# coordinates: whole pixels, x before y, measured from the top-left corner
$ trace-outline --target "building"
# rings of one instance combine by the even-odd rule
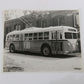
[[[5,43],[6,34],[12,31],[17,30],[21,30],[25,28],[32,27],[30,26],[36,27],[40,27],[38,28],[42,27],[45,28],[43,27],[56,26],[69,26],[73,27],[78,28],[79,31],[79,25],[80,27],[79,20],[79,12],[77,11],[46,11],[48,12],[44,11],[40,11],[42,12],[32,12],[31,14],[22,16],[19,18],[14,19],[10,20],[4,22],[4,41]]]

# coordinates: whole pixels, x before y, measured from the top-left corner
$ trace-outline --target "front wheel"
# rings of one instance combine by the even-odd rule
[[[43,46],[42,50],[42,54],[45,56],[50,56],[51,54],[51,50],[49,46]]]
[[[15,46],[14,45],[10,45],[9,50],[12,54],[13,53],[15,52]]]

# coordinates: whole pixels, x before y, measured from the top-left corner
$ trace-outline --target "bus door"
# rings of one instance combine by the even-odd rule
[[[30,46],[31,38],[29,38],[29,34],[25,34],[23,37],[25,38],[23,38],[24,40],[24,48],[25,50],[30,49]]]
[[[58,30],[60,31],[57,31],[57,41],[56,45],[57,43],[57,48],[58,54],[61,54],[63,51],[63,35],[62,31]]]
[[[62,36],[62,32],[58,31],[54,31],[56,32],[53,32],[53,44],[52,44],[56,54],[58,54],[62,49],[62,40],[61,42]]]
[[[24,41],[24,49],[27,49],[25,50],[30,49],[30,42],[26,41]]]
[[[23,34],[20,34],[20,36],[19,47],[20,50],[23,50]]]
[[[57,30],[55,33],[54,31],[55,39],[55,53],[58,54],[59,48],[59,41],[58,43],[59,37],[59,32]]]
[[[51,43],[54,53],[57,53],[58,47],[58,32],[56,31],[52,31],[52,43]]]

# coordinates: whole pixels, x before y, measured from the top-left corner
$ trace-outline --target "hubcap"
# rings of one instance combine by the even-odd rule
[[[13,52],[14,52],[14,48],[15,47],[11,46],[10,51]]]
[[[45,55],[49,55],[49,49],[47,47],[43,49],[43,54]]]

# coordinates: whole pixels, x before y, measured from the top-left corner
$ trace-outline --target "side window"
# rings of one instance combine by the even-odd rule
[[[33,34],[31,33],[29,33],[29,40],[33,40]]]
[[[26,32],[25,36],[25,40],[28,40],[28,34]]]
[[[34,33],[33,39],[36,40],[37,40],[37,33]]]
[[[43,39],[43,32],[40,32],[39,34],[39,38],[37,39]]]
[[[44,39],[49,39],[49,32],[44,32]]]

